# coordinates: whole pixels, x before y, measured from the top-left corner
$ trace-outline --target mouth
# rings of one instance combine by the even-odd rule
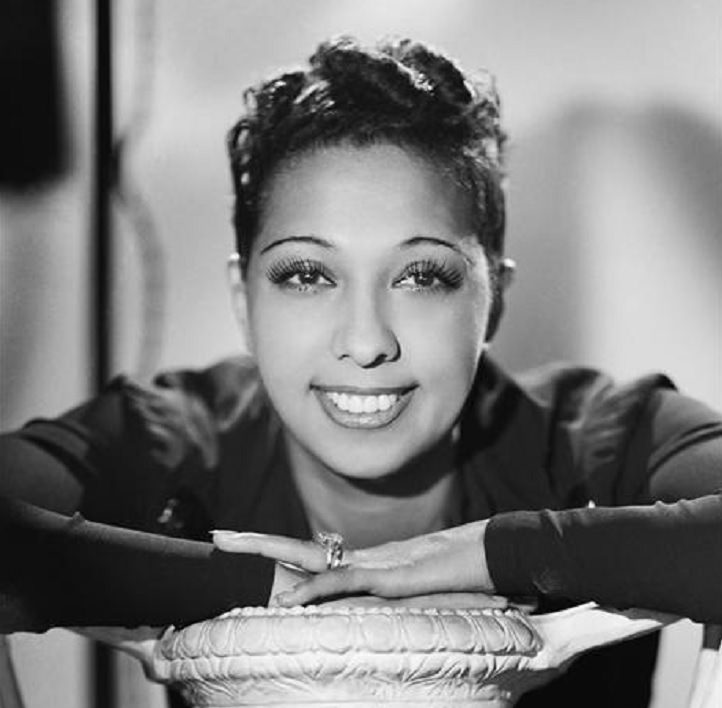
[[[326,414],[335,422],[343,427],[367,429],[381,428],[387,426],[399,417],[410,401],[415,387],[372,389],[361,389],[345,387],[330,387],[314,386],[313,390]]]

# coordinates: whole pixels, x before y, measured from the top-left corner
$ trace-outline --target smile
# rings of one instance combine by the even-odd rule
[[[322,387],[314,387],[314,391],[324,410],[332,420],[343,427],[368,429],[384,427],[388,425],[400,415],[408,404],[414,388],[386,389],[382,391],[377,390],[337,389]]]
[[[357,414],[366,413],[375,413],[379,411],[385,411],[390,409],[399,401],[399,394],[364,395],[360,395],[341,393],[330,391],[325,393],[340,410]]]

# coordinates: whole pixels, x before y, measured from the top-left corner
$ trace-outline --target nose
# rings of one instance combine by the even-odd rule
[[[340,359],[348,358],[363,368],[372,368],[383,363],[397,360],[401,354],[400,345],[386,314],[384,304],[371,292],[348,293],[338,314],[339,319],[333,335],[332,347],[334,356]]]

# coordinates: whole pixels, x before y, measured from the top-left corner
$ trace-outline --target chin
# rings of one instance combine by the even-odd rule
[[[324,449],[318,448],[317,458],[331,471],[349,479],[378,481],[394,479],[395,483],[403,483],[404,471],[418,473],[416,463],[433,448],[433,444],[426,444],[417,438],[409,439],[397,434],[383,440],[375,440],[355,441],[350,444],[328,446]],[[400,444],[404,438],[407,444]]]
[[[380,480],[391,476],[404,466],[403,461],[390,459],[385,456],[381,456],[371,453],[365,453],[348,452],[344,454],[327,457],[324,461],[327,467],[335,473],[350,479],[365,480]]]

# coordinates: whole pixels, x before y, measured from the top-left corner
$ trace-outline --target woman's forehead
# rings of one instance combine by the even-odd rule
[[[320,148],[294,157],[282,164],[270,181],[264,202],[263,216],[256,246],[261,251],[273,241],[288,237],[313,235],[337,247],[352,246],[359,236],[382,247],[394,247],[411,239],[436,238],[459,241],[473,237],[471,198],[452,180],[447,172],[411,150],[390,144],[383,143],[360,147],[345,145]]]

